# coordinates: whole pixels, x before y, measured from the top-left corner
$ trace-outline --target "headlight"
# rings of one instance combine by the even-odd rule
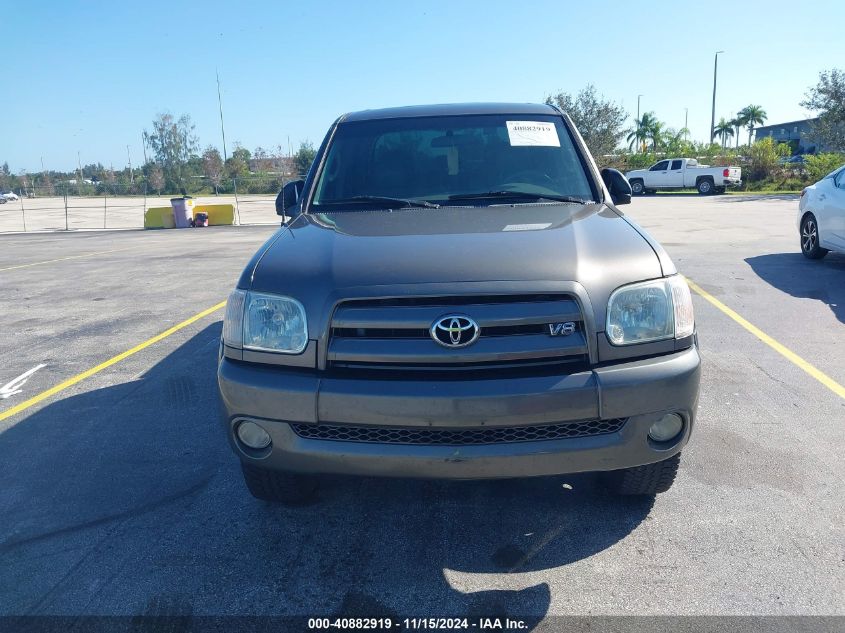
[[[227,346],[252,350],[299,354],[307,347],[307,325],[305,311],[301,303],[292,298],[249,291],[236,290],[229,296],[223,330],[223,339]]]
[[[681,338],[691,335],[694,331],[694,316],[690,292],[686,282],[679,274],[668,278],[625,286],[614,291],[610,298],[607,311],[606,334],[613,345],[623,345],[675,338]]]

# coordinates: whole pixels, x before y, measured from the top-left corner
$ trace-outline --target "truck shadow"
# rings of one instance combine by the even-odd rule
[[[808,260],[799,252],[792,253],[776,253],[747,258],[745,260],[762,280],[796,298],[807,298],[823,302],[828,306],[840,322],[845,323],[845,260],[845,256],[837,253],[830,253],[822,260]]]
[[[496,482],[446,482],[327,478],[313,503],[297,508],[266,504],[249,497],[219,423],[214,367],[221,324],[216,323],[202,330],[136,380],[66,397],[35,411],[0,433],[0,569],[0,615],[50,614],[69,615],[98,614],[190,617],[228,615],[412,617],[445,616],[522,617],[532,629],[547,613],[552,600],[550,583],[578,582],[568,566],[604,550],[628,536],[649,514],[654,500],[617,499],[606,494],[591,475]]]

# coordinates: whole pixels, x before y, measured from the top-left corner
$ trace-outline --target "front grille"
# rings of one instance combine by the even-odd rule
[[[307,439],[385,444],[428,445],[478,445],[525,442],[580,438],[607,434],[617,432],[624,426],[626,419],[611,419],[513,427],[492,427],[456,429],[441,428],[358,426],[318,424],[291,424],[292,429],[300,437]]]
[[[439,371],[446,369],[472,371],[488,369],[567,365],[571,367],[582,366],[589,361],[588,334],[578,301],[570,294],[537,294],[407,297],[346,301],[337,306],[332,317],[327,355],[328,367],[356,371],[368,370]],[[478,323],[480,333],[476,341],[465,347],[449,348],[432,340],[429,330],[438,319],[454,314],[463,315]],[[571,331],[567,336],[550,336],[550,324],[573,323]]]

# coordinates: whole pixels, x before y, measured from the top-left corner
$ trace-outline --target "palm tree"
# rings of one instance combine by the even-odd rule
[[[648,137],[652,143],[652,150],[656,153],[658,150],[660,145],[664,145],[664,137],[666,130],[663,123],[655,119],[648,130]]]
[[[749,105],[742,109],[739,114],[742,119],[744,125],[748,128],[749,134],[749,139],[748,144],[751,145],[751,141],[754,129],[757,124],[762,125],[767,118],[767,114],[761,105]]]
[[[735,129],[736,133],[735,137],[736,141],[736,150],[740,149],[739,148],[739,130],[744,124],[739,114],[737,116],[731,119],[728,123]]]
[[[629,148],[633,149],[635,145],[641,152],[644,145],[650,138],[649,132],[656,121],[654,114],[650,112],[645,112],[640,119],[634,121],[635,125],[626,138],[629,143]]]
[[[722,150],[725,150],[728,137],[733,137],[734,131],[733,121],[727,121],[723,118],[720,118],[719,122],[714,129],[714,133],[716,136],[721,138],[722,146]]]

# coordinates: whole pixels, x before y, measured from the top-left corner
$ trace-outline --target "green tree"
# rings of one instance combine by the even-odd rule
[[[248,166],[251,159],[251,155],[250,151],[238,143],[236,143],[234,151],[232,153],[232,157],[241,161]]]
[[[728,122],[735,130],[735,134],[736,150],[740,149],[739,148],[739,134],[740,128],[744,125],[739,115],[737,115]]]
[[[678,130],[668,128],[662,134],[663,150],[670,156],[690,156],[694,154],[694,144],[685,139],[689,132],[685,127]]]
[[[232,179],[237,179],[244,178],[249,175],[249,171],[248,164],[244,161],[242,157],[233,155],[225,162],[225,170],[227,178]]]
[[[756,105],[748,105],[739,112],[738,115],[741,120],[743,125],[748,129],[748,145],[751,146],[754,129],[757,125],[762,125],[768,117],[762,106]]]
[[[728,137],[734,137],[734,128],[733,121],[727,121],[723,118],[720,118],[719,123],[715,126],[714,131],[715,135],[721,139],[721,144],[723,151],[726,147]]]
[[[656,150],[656,146],[660,144],[663,124],[657,120],[653,112],[645,112],[639,120],[634,120],[634,128],[630,130],[626,138],[631,149],[636,145],[639,151],[643,151],[647,148],[648,141],[652,141],[652,150]]]
[[[11,172],[9,168],[8,162],[4,162],[0,167],[0,189],[5,191],[11,188],[11,184],[12,176]]]
[[[157,164],[152,164],[149,168],[147,175],[147,178],[151,187],[160,195],[165,184],[165,176],[161,167]]]
[[[814,155],[807,155],[805,158],[805,168],[808,174],[810,180],[814,182],[820,180],[833,171],[845,164],[845,155],[837,153],[822,153]]]
[[[837,69],[820,73],[818,84],[805,95],[805,100],[801,102],[801,106],[818,113],[818,119],[813,126],[813,131],[816,141],[830,149],[845,151],[845,72]]]
[[[626,138],[629,149],[641,152],[645,150],[645,144],[648,139],[647,129],[651,114],[650,112],[645,112],[640,119],[634,119],[634,127],[628,131]]]
[[[293,157],[293,161],[296,175],[301,176],[307,174],[313,161],[316,156],[316,151],[313,146],[308,140],[301,143],[299,148]]]
[[[208,146],[203,153],[202,158],[202,168],[204,176],[207,177],[214,187],[216,196],[219,192],[219,188],[223,174],[223,161],[218,149],[212,146]]]
[[[648,139],[651,141],[652,151],[657,152],[664,143],[665,126],[663,122],[655,119],[647,129]]]
[[[569,115],[582,136],[588,148],[597,161],[602,162],[602,156],[613,154],[625,134],[624,123],[628,116],[626,111],[620,105],[597,94],[595,87],[591,83],[574,95],[563,92],[548,96],[545,101],[547,105],[555,105]]]
[[[757,181],[764,180],[771,177],[779,165],[779,159],[789,154],[789,148],[787,144],[780,144],[775,142],[772,138],[767,136],[749,146],[749,156],[750,164],[748,170],[743,174],[750,181]]]
[[[167,186],[175,190],[185,191],[183,167],[198,149],[199,145],[198,137],[194,134],[194,126],[189,115],[184,114],[177,121],[169,112],[158,115],[152,122],[153,129],[151,133],[145,130],[143,134],[145,142],[151,148],[156,161],[161,167]]]

